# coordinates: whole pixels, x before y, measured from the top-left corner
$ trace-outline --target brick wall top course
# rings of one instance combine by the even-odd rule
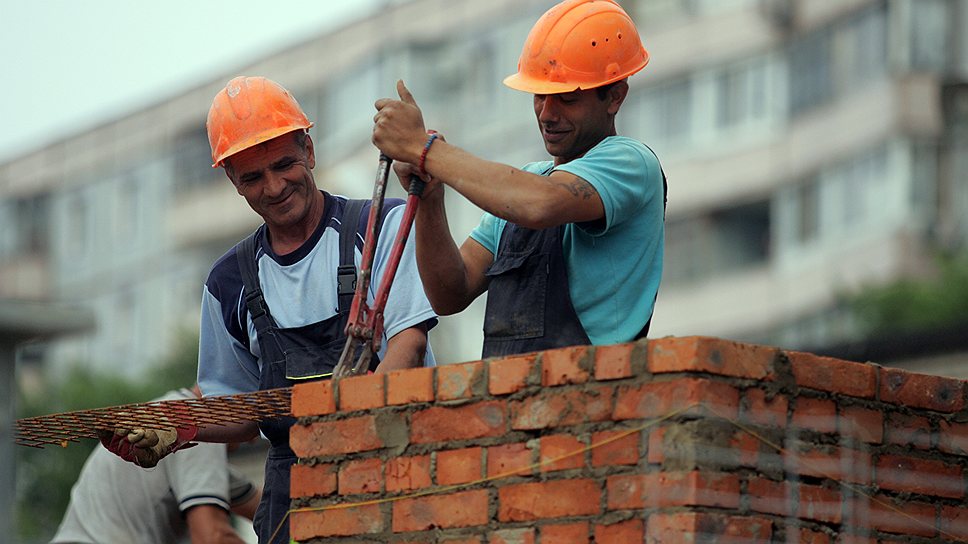
[[[297,385],[292,392],[293,427],[289,442],[301,461],[293,470],[291,535],[299,542],[473,542],[483,544],[503,542],[653,542],[713,539],[836,542],[968,542],[968,382],[709,337],[670,337],[627,344],[572,347],[510,357]]]

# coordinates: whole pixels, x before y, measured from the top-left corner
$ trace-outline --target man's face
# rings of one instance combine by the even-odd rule
[[[610,91],[604,100],[599,98],[597,89],[589,89],[549,95],[535,95],[533,100],[535,113],[546,149],[556,159],[555,164],[562,164],[580,157],[605,137],[615,134],[614,125],[614,117],[622,100],[617,101]]]
[[[311,171],[315,164],[312,140],[306,135],[305,147],[301,146],[293,133],[288,133],[230,156],[225,162],[225,171],[240,195],[244,197],[252,209],[263,218],[271,231],[297,227],[310,220],[309,213],[317,189]]]

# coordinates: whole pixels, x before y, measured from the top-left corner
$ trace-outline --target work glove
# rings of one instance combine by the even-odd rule
[[[153,429],[135,428],[117,428],[113,430],[97,430],[98,438],[104,447],[124,460],[138,465],[145,468],[155,467],[161,459],[177,450],[193,447],[196,443],[191,442],[197,434],[198,430],[197,426],[191,425]]]

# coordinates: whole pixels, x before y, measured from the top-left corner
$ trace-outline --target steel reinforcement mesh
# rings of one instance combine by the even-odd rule
[[[42,448],[48,445],[66,446],[83,438],[97,438],[97,431],[103,429],[128,428],[165,428],[187,426],[223,425],[247,421],[259,421],[290,414],[291,388],[279,388],[243,394],[192,399],[148,402],[18,419],[15,426],[15,443],[19,445]]]

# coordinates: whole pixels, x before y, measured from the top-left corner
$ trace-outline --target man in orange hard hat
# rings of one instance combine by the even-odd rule
[[[344,332],[352,300],[370,201],[352,200],[317,189],[312,170],[315,165],[313,142],[307,130],[313,126],[289,91],[264,77],[237,77],[216,95],[206,120],[214,167],[222,166],[235,188],[265,223],[225,254],[212,267],[203,291],[199,352],[198,383],[205,396],[245,393],[331,377],[346,341]],[[146,430],[121,429],[102,437],[104,445],[126,460],[151,467],[163,456],[190,445],[191,441],[242,442],[262,433],[270,442],[263,495],[254,524],[260,543],[289,543],[288,524],[282,524],[289,509],[290,469],[296,458],[289,445],[290,417],[220,426]],[[437,320],[419,284],[412,241],[405,247],[385,309],[382,348],[370,369],[378,373],[403,368],[435,364],[427,339],[428,331]],[[379,286],[403,213],[402,199],[385,199],[381,231],[373,265],[373,286]]]
[[[439,315],[459,312],[487,290],[483,354],[486,358],[571,345],[625,342],[647,336],[661,275],[663,256],[665,177],[654,153],[641,142],[617,135],[614,120],[629,90],[627,78],[642,69],[649,59],[632,21],[619,5],[610,0],[566,0],[547,11],[530,31],[515,74],[504,79],[506,86],[532,94],[536,118],[546,149],[554,160],[530,163],[520,169],[481,159],[426,131],[420,108],[401,81],[396,85],[401,100],[377,100],[372,142],[394,161],[401,181],[416,173],[428,181],[415,225],[419,271],[428,297]],[[459,248],[450,236],[444,206],[444,186],[452,188],[485,211],[478,226]]]

